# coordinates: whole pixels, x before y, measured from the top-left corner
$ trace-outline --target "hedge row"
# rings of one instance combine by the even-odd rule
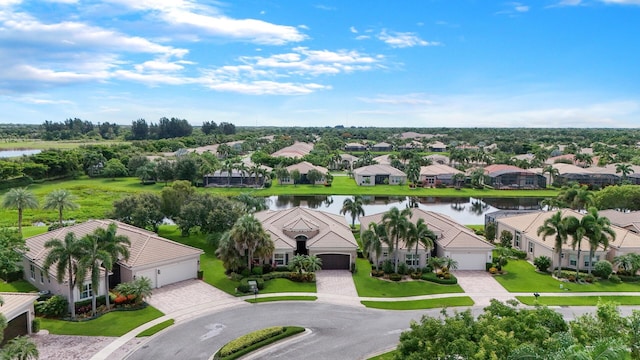
[[[449,279],[441,278],[437,276],[438,275],[432,272],[431,272],[429,273],[423,273],[422,278],[424,280],[440,284],[448,285],[457,284],[457,279],[454,275],[449,273],[450,277]]]
[[[234,346],[237,350],[229,354],[227,346],[235,342],[239,344],[237,341],[258,332],[263,331],[263,330],[248,334],[229,343],[224,346],[215,354],[214,359],[219,360],[235,360],[251,352],[285,338],[303,332],[305,329],[301,327],[289,326],[285,327],[274,327],[282,329],[280,332],[256,342],[253,342],[242,347]],[[224,348],[228,355],[224,356],[222,354]],[[273,329],[273,328],[264,329],[264,330]]]

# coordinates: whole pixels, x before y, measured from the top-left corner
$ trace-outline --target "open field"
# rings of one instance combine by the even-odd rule
[[[0,143],[0,150],[21,149],[40,149],[44,150],[49,149],[71,149],[86,145],[110,145],[127,143],[129,142],[123,141],[104,140],[96,141],[90,141],[86,140],[78,141],[55,141],[33,140],[2,140]]]
[[[372,187],[364,187],[356,186],[353,179],[344,176],[336,177],[332,187],[304,185],[294,186],[290,185],[284,186],[275,185],[267,189],[227,188],[197,188],[201,192],[230,196],[238,195],[242,193],[249,193],[255,196],[290,195],[359,195],[458,197],[534,197],[557,196],[558,190],[519,190],[507,191],[503,190],[449,189],[410,189],[406,186],[399,186],[383,185]],[[74,219],[80,221],[106,217],[111,210],[113,202],[128,195],[143,192],[151,192],[160,193],[165,183],[158,183],[150,185],[142,185],[138,178],[118,178],[114,180],[102,178],[89,178],[84,176],[77,179],[50,181],[33,184],[28,187],[36,196],[42,204],[47,194],[56,189],[65,189],[71,191],[76,197],[80,208],[73,211],[65,211],[64,215],[65,219]],[[23,216],[24,225],[42,222],[49,224],[57,220],[57,214],[56,210],[31,209],[25,209]],[[0,208],[0,226],[16,226],[17,214],[15,210]],[[8,190],[0,192],[0,196],[4,195]]]

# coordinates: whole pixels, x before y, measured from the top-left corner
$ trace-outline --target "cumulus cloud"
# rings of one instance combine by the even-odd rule
[[[383,29],[378,35],[377,37],[388,45],[395,48],[404,48],[418,46],[436,46],[441,44],[438,42],[429,42],[422,39],[416,34],[411,32],[390,32],[385,29]]]

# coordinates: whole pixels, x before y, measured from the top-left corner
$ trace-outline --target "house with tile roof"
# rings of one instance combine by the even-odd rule
[[[431,152],[445,152],[447,149],[447,145],[439,141],[436,141],[434,142],[428,146]]]
[[[377,143],[371,146],[371,151],[376,152],[386,152],[391,151],[393,150],[393,146],[391,144],[384,142],[379,142],[381,143]]]
[[[599,213],[602,216],[607,217],[610,221],[610,223],[636,233],[640,234],[640,211],[636,211],[624,212],[612,209],[605,210],[600,210]]]
[[[384,184],[395,185],[406,184],[407,180],[407,176],[404,172],[389,165],[376,164],[362,167],[353,170],[354,178],[357,185],[364,186],[374,186],[377,184]]]
[[[367,146],[363,144],[359,143],[346,143],[344,147],[344,151],[365,151],[367,150]]]
[[[0,292],[0,296],[5,303],[0,307],[0,312],[5,318],[7,322],[7,326],[4,331],[4,337],[1,345],[14,338],[21,336],[27,335],[32,333],[32,322],[35,318],[34,303],[40,296],[36,293],[26,293]]]
[[[61,228],[25,239],[28,250],[23,255],[24,278],[41,291],[47,291],[54,295],[61,295],[68,298],[69,294],[67,273],[63,277],[63,284],[57,282],[56,266],[52,266],[47,273],[43,270],[43,264],[50,250],[45,247],[46,242],[52,239],[58,239],[63,240],[68,233],[74,233],[78,239],[91,234],[98,228],[107,228],[112,222],[117,225],[117,234],[127,237],[130,242],[129,251],[130,255],[128,259],[118,259],[113,268],[109,286],[111,288],[122,282],[129,282],[141,277],[146,277],[151,280],[152,288],[157,288],[184,280],[196,278],[199,267],[200,256],[204,251],[159,236],[155,233],[120,222],[113,220],[89,220],[89,221]],[[91,298],[93,293],[90,281],[86,281],[74,289],[76,302]],[[101,285],[97,292],[98,297],[105,295],[104,276],[101,276]]]
[[[463,172],[455,168],[451,167],[447,165],[437,164],[426,166],[422,166],[420,169],[420,180],[424,186],[429,187],[434,187],[439,184],[448,185],[454,185],[453,180],[453,176],[458,173],[463,174]]]
[[[304,161],[299,163],[291,165],[286,168],[290,176],[287,178],[279,179],[279,184],[294,184],[294,180],[291,176],[292,172],[299,171],[301,177],[298,184],[311,184],[307,177],[308,173],[312,170],[318,171],[322,176],[320,179],[316,180],[315,184],[323,184],[325,181],[325,175],[330,172],[328,169],[320,166],[316,166],[308,162]]]
[[[434,242],[435,247],[430,252],[421,245],[418,246],[417,255],[415,246],[408,248],[404,242],[400,241],[398,252],[399,259],[411,267],[425,267],[430,256],[447,257],[457,261],[459,270],[485,270],[486,264],[492,262],[492,251],[495,247],[470,229],[458,223],[450,217],[440,213],[425,210],[418,208],[412,208],[411,222],[416,223],[418,219],[423,219],[430,230],[434,232],[437,238]],[[368,229],[370,223],[382,224],[384,213],[379,213],[360,217],[361,234]],[[392,260],[394,256],[387,246],[383,246],[383,256],[379,259],[383,261],[387,259]]]
[[[255,213],[254,216],[261,222],[264,229],[270,236],[275,248],[273,255],[272,262],[275,266],[283,266],[288,265],[294,255],[315,255],[322,259],[322,269],[349,269],[356,259],[358,246],[354,236],[344,216],[302,207],[294,207],[283,210],[268,210]]]
[[[271,154],[272,157],[279,157],[298,158],[302,158],[307,155],[311,152],[314,146],[313,144],[300,142],[295,142],[294,144],[287,147],[281,149]]]
[[[503,217],[496,219],[496,233],[498,238],[503,231],[509,231],[513,236],[513,247],[527,252],[527,259],[532,261],[539,256],[547,256],[552,259],[552,267],[557,267],[558,263],[554,237],[544,238],[537,234],[537,229],[544,224],[544,221],[554,215],[556,211],[539,211],[526,214]],[[608,248],[599,247],[596,251],[593,259],[589,260],[589,244],[586,238],[581,241],[580,254],[578,258],[578,248],[573,249],[571,237],[562,247],[562,260],[560,266],[575,269],[579,262],[580,268],[585,269],[592,263],[605,259],[613,262],[614,257],[629,253],[640,253],[640,235],[619,226],[611,225],[616,235],[614,240],[609,242]],[[562,217],[571,216],[581,219],[584,214],[568,209],[561,210]]]

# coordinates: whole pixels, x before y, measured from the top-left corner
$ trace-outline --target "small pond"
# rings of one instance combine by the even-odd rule
[[[516,210],[540,209],[539,203],[543,198],[498,198],[442,197],[396,197],[374,196],[363,196],[365,216],[385,212],[394,206],[401,209],[410,204],[415,205],[424,210],[442,213],[449,216],[464,225],[479,225],[484,224],[484,215],[490,212],[507,209]],[[297,196],[281,195],[268,197],[268,205],[271,210],[277,210],[300,206],[324,211],[339,214],[343,201],[352,196]],[[348,213],[345,217],[350,224],[352,219]]]
[[[12,158],[24,156],[34,155],[39,153],[43,150],[37,149],[13,149],[11,150],[0,150],[0,158]]]

